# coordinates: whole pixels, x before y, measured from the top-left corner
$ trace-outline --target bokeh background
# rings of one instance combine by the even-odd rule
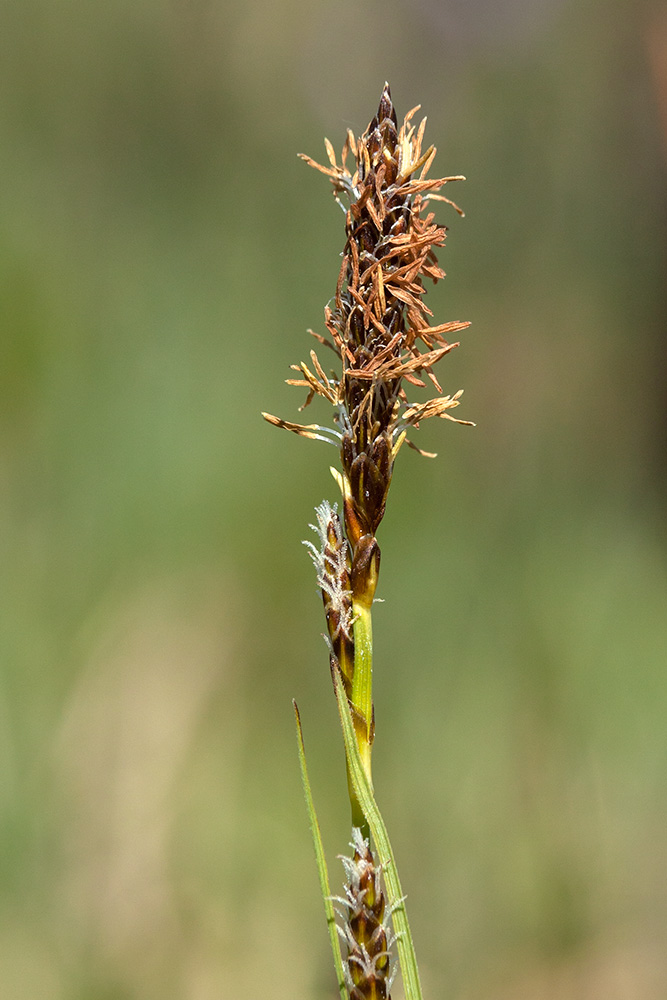
[[[420,430],[422,447],[440,452],[435,462],[402,453],[381,532],[383,564],[376,628],[376,786],[403,877],[427,997],[463,1000],[655,1000],[667,996],[667,744],[666,329],[667,19],[663,5],[642,0],[378,0],[326,3],[219,0],[23,0],[0,11],[0,441],[3,599],[0,626],[0,994],[8,1000],[239,1000],[334,997],[335,988],[298,772],[290,698],[300,701],[314,789],[333,876],[349,836],[343,761],[312,568],[302,545],[315,503],[337,492],[327,470],[335,451],[268,427],[258,416],[262,408],[294,419],[301,396],[283,385],[289,364],[305,357],[338,273],[343,220],[324,178],[295,159],[301,150],[321,159],[325,134],[340,148],[346,127],[362,132],[388,78],[399,115],[421,101],[441,172],[469,176],[452,194],[468,215],[437,210],[451,230],[441,260],[449,277],[428,295],[437,320],[471,319],[462,344],[439,368],[445,390],[466,389],[461,416],[478,421],[476,430],[437,422]]]

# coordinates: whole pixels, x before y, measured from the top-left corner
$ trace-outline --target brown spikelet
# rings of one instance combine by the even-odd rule
[[[436,152],[432,146],[422,151],[425,118],[417,129],[411,122],[417,108],[409,112],[399,128],[389,89],[385,83],[377,113],[360,139],[348,132],[339,164],[331,144],[326,141],[328,167],[304,156],[305,161],[330,178],[335,198],[346,209],[346,241],[333,304],[324,310],[328,338],[315,333],[316,340],[334,350],[341,362],[341,376],[326,372],[314,350],[308,364],[295,365],[300,377],[288,381],[307,390],[306,406],[318,394],[333,404],[335,428],[295,424],[266,414],[267,420],[304,436],[330,441],[340,446],[345,527],[351,548],[351,585],[354,601],[371,606],[379,568],[379,550],[375,536],[384,514],[395,458],[410,429],[432,415],[462,423],[450,414],[460,401],[461,392],[444,396],[432,367],[458,345],[445,339],[470,325],[456,320],[431,327],[424,299],[424,279],[438,280],[444,276],[434,252],[445,243],[446,228],[437,224],[428,204],[432,198],[457,206],[436,192],[447,183],[463,177],[426,178]],[[424,387],[426,376],[439,394],[428,402],[409,404],[405,384]]]
[[[353,828],[353,858],[342,858],[346,872],[345,899],[344,927],[339,932],[347,946],[346,977],[350,1000],[390,1000],[390,988],[391,984],[389,947],[391,942],[391,933],[385,923],[385,898],[382,888],[380,871],[376,863],[368,842],[357,828]]]

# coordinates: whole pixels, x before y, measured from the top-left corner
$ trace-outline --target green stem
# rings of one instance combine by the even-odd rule
[[[353,605],[354,627],[354,670],[351,697],[352,704],[359,714],[358,739],[360,753],[369,783],[372,788],[371,759],[373,705],[372,696],[373,662],[373,648],[371,607],[355,601]]]

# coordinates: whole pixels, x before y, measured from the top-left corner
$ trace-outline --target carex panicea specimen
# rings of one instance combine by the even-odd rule
[[[437,192],[448,182],[463,179],[460,175],[434,179],[427,176],[436,152],[433,145],[422,151],[426,121],[413,125],[414,107],[399,128],[388,85],[384,85],[378,111],[360,139],[348,130],[339,163],[331,143],[325,139],[329,165],[321,165],[304,155],[306,162],[329,177],[335,198],[344,211],[346,239],[333,302],[325,308],[326,336],[309,332],[340,359],[338,372],[328,371],[313,349],[309,363],[292,366],[299,376],[287,382],[307,390],[306,406],[319,394],[334,408],[332,425],[294,423],[265,413],[267,421],[306,437],[330,442],[339,447],[342,471],[332,470],[342,492],[342,516],[326,501],[316,509],[319,547],[309,544],[325,606],[332,672],[341,680],[348,700],[361,761],[371,789],[371,748],[374,738],[371,610],[377,585],[380,557],[376,533],[384,514],[395,460],[403,442],[420,451],[408,437],[423,419],[436,416],[462,423],[452,415],[463,391],[444,396],[433,367],[458,344],[446,339],[470,325],[459,321],[430,325],[431,312],[424,303],[425,278],[436,282],[445,275],[436,262],[435,248],[444,246],[446,228],[435,221],[430,202],[441,200],[463,214],[454,203]],[[380,869],[373,858],[366,816],[353,790],[348,753],[348,782],[352,807],[354,859],[349,860],[347,898],[353,884],[363,919],[348,918],[343,933],[348,949],[346,984],[351,998],[388,998],[387,934],[383,924],[384,899],[380,886]],[[426,377],[437,393],[427,401],[411,402],[407,394],[410,386],[426,387]]]

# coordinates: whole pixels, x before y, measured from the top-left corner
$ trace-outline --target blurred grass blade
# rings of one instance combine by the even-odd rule
[[[342,956],[329,884],[328,874],[322,840],[309,781],[305,755],[305,751],[300,716],[297,704],[293,700],[296,722],[298,750],[303,784],[316,858],[321,890],[324,902],[329,933],[341,1000],[348,1000],[348,993],[345,981]]]
[[[332,670],[350,775],[354,790],[370,828],[383,872],[393,923],[406,1000],[423,1000],[415,953],[404,903],[404,898],[393,853],[384,822],[376,803],[364,769],[358,747],[351,713],[338,670]]]

